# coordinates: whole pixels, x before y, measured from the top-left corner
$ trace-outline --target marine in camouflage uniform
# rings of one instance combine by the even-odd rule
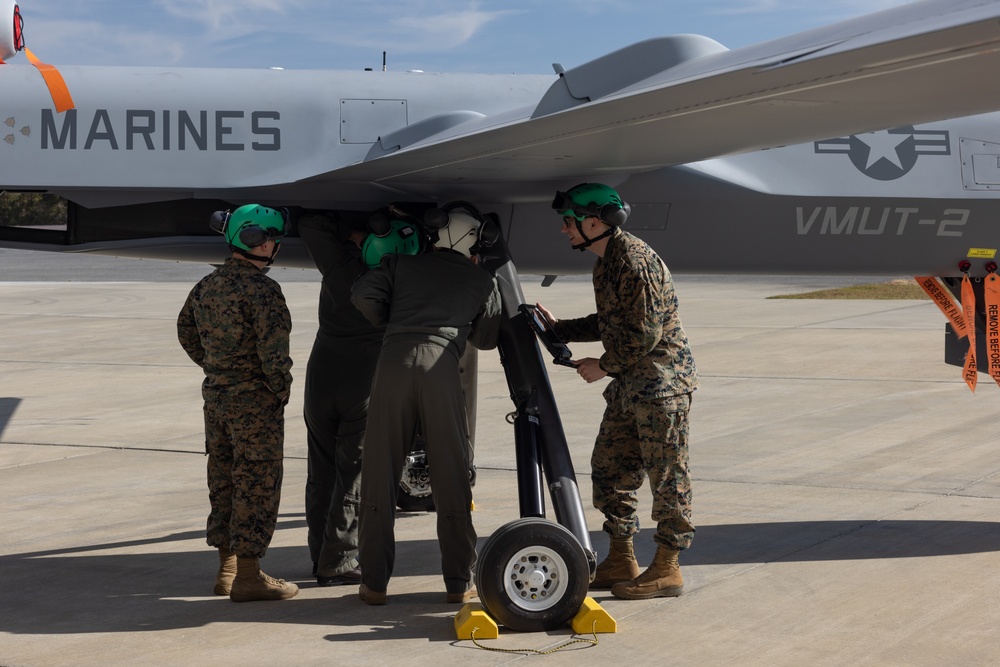
[[[658,255],[644,242],[613,224],[607,224],[594,212],[583,211],[580,220],[564,222],[563,232],[599,256],[592,272],[597,312],[587,317],[555,321],[554,330],[564,341],[601,341],[605,351],[599,359],[581,360],[577,368],[587,382],[609,375],[612,379],[603,393],[607,404],[592,455],[593,503],[605,515],[604,530],[611,538],[612,552],[618,549],[632,561],[617,573],[609,573],[610,562],[599,569],[596,587],[610,587],[618,596],[613,584],[635,580],[638,574],[631,539],[639,530],[637,491],[648,475],[653,498],[651,518],[657,525],[654,541],[676,561],[676,553],[691,546],[694,532],[688,446],[688,416],[692,393],[698,386],[694,360],[678,314],[678,304],[670,273]],[[657,588],[657,595],[680,594],[681,587],[678,581],[668,593]],[[594,185],[598,197],[604,188],[617,196],[612,189]],[[584,199],[589,189],[580,185],[569,192],[583,190]],[[584,230],[588,226],[595,238],[589,238]],[[578,232],[573,222],[582,225]]]
[[[192,289],[179,314],[177,324],[179,342],[191,359],[203,369],[205,376],[202,386],[209,495],[211,508],[207,523],[207,543],[220,550],[221,569],[215,592],[240,600],[232,580],[240,578],[235,566],[245,564],[253,570],[255,585],[260,576],[257,560],[264,556],[274,532],[278,514],[283,467],[284,408],[289,398],[292,379],[289,349],[291,318],[279,284],[263,273],[262,268],[268,258],[236,253]],[[280,587],[288,598],[292,583]],[[251,599],[285,599],[272,596]],[[222,576],[227,567],[231,576]]]

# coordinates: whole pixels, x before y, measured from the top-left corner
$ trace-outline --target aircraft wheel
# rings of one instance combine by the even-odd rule
[[[405,491],[400,489],[397,494],[397,508],[403,512],[431,512],[435,511],[435,506],[433,496],[418,497],[412,496]]]
[[[413,449],[406,459],[397,493],[396,505],[399,510],[405,512],[432,512],[436,510],[430,479],[430,475],[426,460],[426,452],[421,449]],[[476,469],[473,465],[470,469],[470,485],[474,487],[476,482]],[[418,444],[422,446],[422,441],[418,439]]]
[[[488,538],[480,552],[476,570],[476,583],[480,599],[487,612],[498,622],[514,631],[544,631],[564,626],[578,612],[586,597],[589,585],[589,567],[584,549],[572,533],[559,524],[540,518],[523,518],[503,526]]]
[[[426,453],[421,449],[415,449],[407,456],[397,494],[397,509],[406,512],[427,512],[435,510],[435,506],[430,481],[430,477],[426,462]]]

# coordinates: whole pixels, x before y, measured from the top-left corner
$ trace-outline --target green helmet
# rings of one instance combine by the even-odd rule
[[[362,244],[361,250],[363,259],[369,268],[373,269],[378,267],[382,258],[389,254],[418,255],[421,251],[420,233],[417,227],[411,223],[397,219],[390,221],[388,230],[384,234],[378,235],[374,232],[367,234]]]
[[[630,207],[622,199],[616,191],[608,186],[597,183],[582,183],[565,192],[557,192],[551,207],[556,210],[560,216],[573,218],[578,222],[590,217],[596,217],[606,224],[617,227],[623,225],[630,212]]]
[[[280,243],[280,239],[286,234],[286,218],[284,213],[278,210],[256,204],[249,204],[238,207],[231,213],[225,223],[224,233],[227,241],[232,249],[246,251],[261,245],[270,239],[274,239],[276,243]]]

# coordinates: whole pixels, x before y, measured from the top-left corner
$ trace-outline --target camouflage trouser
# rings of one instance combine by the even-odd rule
[[[262,389],[234,396],[207,396],[204,406],[208,482],[211,510],[207,523],[207,541],[210,546],[226,548],[240,557],[263,557],[272,538],[277,519],[283,468],[283,405],[280,399],[268,390]]]
[[[652,519],[657,522],[656,543],[668,548],[680,550],[690,546],[695,530],[691,520],[692,493],[688,463],[688,413],[690,405],[690,394],[642,401],[626,408],[617,401],[609,403],[603,418],[592,456],[593,503],[605,516],[604,530],[613,537],[633,536],[639,529],[637,492],[648,473],[653,496]]]

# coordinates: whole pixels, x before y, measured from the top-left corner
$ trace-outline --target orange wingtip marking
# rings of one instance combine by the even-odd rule
[[[62,76],[54,66],[41,62],[29,49],[25,48],[24,51],[30,63],[36,67],[41,74],[48,88],[56,108],[56,112],[62,112],[75,107],[74,101]]]

